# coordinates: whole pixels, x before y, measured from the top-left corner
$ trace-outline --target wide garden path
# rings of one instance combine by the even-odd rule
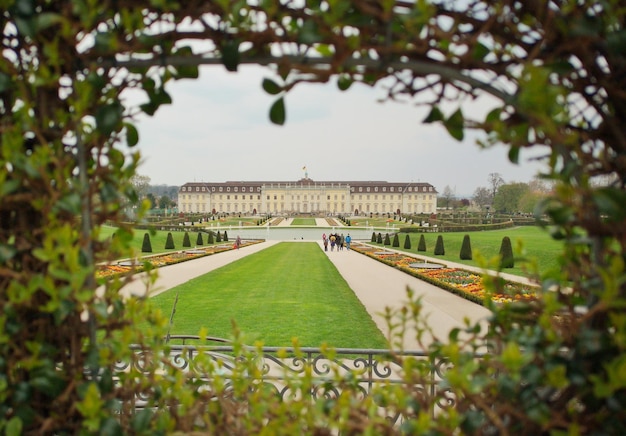
[[[329,250],[326,254],[355,293],[384,335],[388,337],[389,329],[383,315],[386,309],[397,310],[407,303],[407,286],[422,298],[423,314],[435,337],[445,339],[449,331],[455,327],[462,327],[466,318],[473,322],[484,320],[488,317],[490,312],[482,306],[475,304],[354,251],[333,251]],[[147,289],[151,295],[155,295],[236,260],[264,249],[281,241],[267,241],[260,243],[165,267],[158,269],[158,278],[155,283],[147,285],[145,274],[138,274],[136,280],[124,288],[124,294],[144,295]],[[414,336],[404,338],[402,345],[405,350],[417,350],[422,348]],[[431,335],[424,335],[423,344],[428,345],[432,340]],[[324,250],[320,240],[320,249]],[[398,348],[399,343],[393,347]]]

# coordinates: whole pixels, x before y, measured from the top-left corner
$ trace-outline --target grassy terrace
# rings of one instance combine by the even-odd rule
[[[151,303],[169,317],[178,292],[179,296],[171,334],[198,334],[203,327],[208,328],[208,335],[227,338],[231,336],[233,320],[249,336],[246,342],[261,341],[268,346],[293,346],[293,337],[297,337],[302,346],[319,346],[325,343],[334,347],[363,348],[386,348],[386,341],[361,303],[333,265],[315,243],[280,243],[260,252],[198,277],[151,299]]]
[[[464,232],[424,233],[426,244],[426,252],[417,252],[420,233],[410,233],[411,249],[404,249],[406,234],[399,234],[399,247],[386,246],[386,247],[407,252],[414,256],[425,256],[459,263],[471,266],[480,266],[479,261],[480,256],[486,260],[491,260],[498,255],[501,243],[503,237],[508,236],[511,240],[516,257],[515,268],[505,269],[506,273],[525,276],[524,258],[535,263],[541,273],[559,270],[557,259],[563,248],[562,242],[551,239],[547,232],[541,228],[528,226],[509,229],[475,232],[468,233]],[[459,255],[464,234],[469,234],[473,253],[473,260],[461,260]],[[436,240],[439,235],[443,237],[445,252],[444,256],[435,256],[434,251]],[[522,243],[525,255],[519,256],[515,252],[517,243]],[[381,231],[383,239],[386,231]],[[382,247],[384,244],[374,244]]]

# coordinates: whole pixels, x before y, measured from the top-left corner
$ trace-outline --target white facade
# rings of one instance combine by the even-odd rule
[[[178,211],[186,213],[264,215],[269,214],[275,215],[304,213],[317,214],[349,215],[389,213],[414,214],[427,214],[436,213],[437,192],[433,186],[427,183],[397,183],[381,181],[355,182],[317,182],[307,178],[294,182],[225,182],[221,183],[199,182],[189,182],[180,187],[178,194]]]

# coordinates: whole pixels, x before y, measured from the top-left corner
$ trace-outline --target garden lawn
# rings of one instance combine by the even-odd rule
[[[309,226],[316,226],[316,222],[315,218],[294,218],[291,223],[290,225]]]
[[[152,298],[150,303],[169,317],[177,294],[179,298],[171,331],[173,335],[184,334],[197,335],[203,327],[207,327],[209,336],[228,338],[232,336],[232,320],[244,334],[247,344],[259,339],[266,346],[293,346],[292,338],[297,337],[301,346],[319,347],[324,344],[339,348],[388,348],[385,339],[366,310],[334,266],[323,253],[316,242],[300,243],[280,243],[206,274]]]
[[[563,243],[552,239],[546,230],[531,225],[509,229],[471,232],[424,233],[426,244],[426,252],[417,252],[420,233],[410,233],[411,249],[404,249],[405,233],[399,233],[399,247],[386,246],[394,249],[409,252],[414,256],[427,256],[432,258],[446,260],[472,266],[481,266],[477,261],[478,253],[487,260],[498,256],[503,237],[508,236],[511,240],[513,247],[514,255],[516,259],[514,268],[507,268],[503,272],[523,276],[527,276],[521,257],[517,255],[516,248],[519,241],[523,242],[523,246],[526,253],[526,258],[536,263],[540,273],[557,270],[559,266],[557,260],[563,249]],[[473,260],[460,260],[460,251],[463,238],[465,234],[469,234],[473,255]],[[434,256],[435,241],[440,234],[443,238],[445,251],[445,256]],[[386,232],[382,231],[383,239]],[[492,270],[495,265],[491,265]]]
[[[178,251],[190,249],[182,246],[185,231],[171,231],[174,242],[175,248],[166,250],[165,245],[168,231],[159,231],[151,232],[147,230],[143,230],[135,229],[131,246],[138,253],[144,255],[154,254]],[[145,233],[149,233],[151,243],[152,253],[141,253],[143,238]],[[101,234],[101,239],[110,238],[118,228],[103,226]],[[198,232],[188,232],[192,249],[196,246]],[[208,233],[202,232],[203,247],[208,245]],[[224,230],[229,231],[226,229],[220,231],[223,237]],[[231,244],[232,245],[231,235],[228,235]],[[215,243],[210,245],[216,245]]]

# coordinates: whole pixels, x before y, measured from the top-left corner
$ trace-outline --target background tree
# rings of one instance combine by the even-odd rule
[[[497,212],[506,213],[516,213],[520,211],[520,200],[528,193],[529,189],[528,185],[525,183],[511,183],[500,186],[494,199],[494,208]]]
[[[157,201],[154,195],[154,194],[149,192],[146,196],[147,199],[150,203],[150,209],[153,209],[157,207]]]
[[[164,195],[159,198],[159,200],[158,205],[160,209],[169,209],[171,206],[172,208],[172,203],[171,198],[166,195]]]
[[[505,182],[501,174],[499,173],[490,173],[488,177],[488,188],[490,195],[492,204],[494,203],[497,193],[499,189]]]
[[[493,196],[491,194],[490,190],[485,187],[478,187],[474,192],[472,199],[475,204],[481,208],[485,207],[492,204],[493,200]]]
[[[440,207],[447,208],[452,207],[455,199],[455,193],[453,189],[448,185],[446,185],[442,193],[437,196],[437,206]]]

